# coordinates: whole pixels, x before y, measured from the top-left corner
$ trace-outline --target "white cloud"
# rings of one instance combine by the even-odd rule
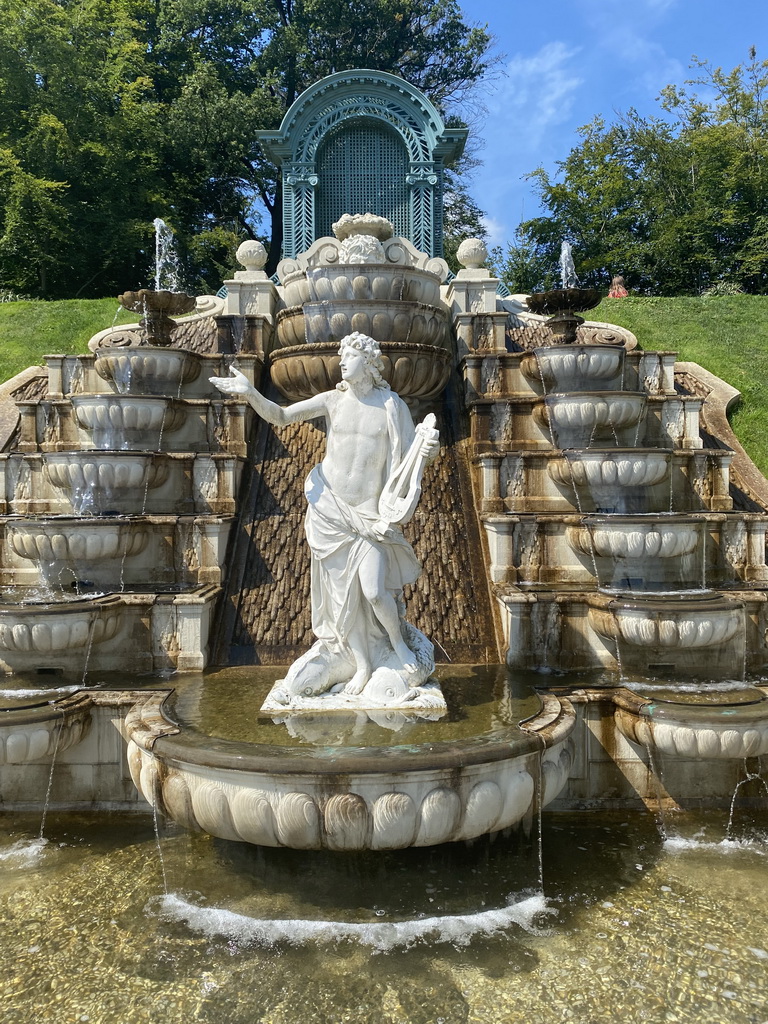
[[[535,53],[515,55],[507,64],[504,77],[499,83],[494,95],[488,100],[488,107],[493,119],[497,119],[499,129],[507,133],[520,133],[527,149],[535,148],[551,126],[567,121],[573,105],[575,95],[584,79],[572,69],[580,49],[570,48],[563,42],[555,41],[546,44]],[[495,126],[491,123],[485,133],[487,137],[491,135]]]
[[[487,232],[487,244],[489,248],[494,246],[506,244],[509,240],[509,226],[502,221],[487,215],[480,218]]]

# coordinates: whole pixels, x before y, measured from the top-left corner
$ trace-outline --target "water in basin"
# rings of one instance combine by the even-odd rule
[[[723,814],[699,817],[696,838],[663,841],[647,813],[546,814],[542,830],[543,889],[536,837],[513,836],[400,853],[340,856],[254,848],[162,827],[158,844],[150,817],[49,815],[45,845],[36,840],[40,816],[8,815],[0,850],[0,896],[6,964],[0,990],[8,1020],[238,1024],[268,1021],[277,1024],[446,1024],[518,1022],[600,1024],[656,1022],[747,1024],[764,1020],[768,991],[768,924],[764,912],[766,837],[723,843]]]

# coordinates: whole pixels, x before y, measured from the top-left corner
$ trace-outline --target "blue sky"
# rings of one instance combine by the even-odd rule
[[[575,130],[599,113],[609,122],[632,106],[645,116],[664,114],[656,100],[663,86],[697,76],[690,66],[692,54],[727,70],[747,61],[749,46],[756,45],[759,57],[768,58],[768,0],[544,0],[538,3],[509,0],[460,0],[467,22],[485,24],[496,39],[496,52],[504,55],[499,72],[478,94],[487,111],[473,118],[473,149],[483,163],[473,174],[471,192],[486,213],[490,242],[498,245],[511,238],[518,222],[538,214],[538,197],[523,176],[541,165],[551,172],[579,140]]]

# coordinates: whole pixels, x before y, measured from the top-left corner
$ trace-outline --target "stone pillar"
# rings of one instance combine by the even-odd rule
[[[710,501],[710,508],[714,511],[726,511],[732,509],[733,505],[729,490],[730,466],[734,453],[723,453],[719,451],[712,467],[712,495]]]
[[[768,528],[768,522],[763,519],[747,520],[747,540],[746,579],[750,581],[765,581],[768,577],[768,566],[766,566],[766,532]]]
[[[684,425],[684,435],[682,439],[682,447],[694,449],[703,448],[703,442],[700,435],[700,428],[699,421],[702,399],[683,399]]]
[[[503,453],[489,453],[481,455],[477,461],[480,471],[481,512],[498,512],[503,510],[503,503],[500,491],[500,465],[503,458]]]
[[[458,248],[457,257],[463,268],[449,284],[446,293],[446,300],[452,311],[459,345],[459,356],[469,352],[492,352],[497,354],[506,350],[505,332],[507,317],[506,311],[497,309],[497,290],[499,282],[483,265],[487,258],[487,248],[481,239],[465,239]]]

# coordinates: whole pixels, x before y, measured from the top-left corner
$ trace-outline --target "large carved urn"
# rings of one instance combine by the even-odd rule
[[[371,336],[380,344],[388,383],[405,399],[429,399],[442,392],[451,371],[452,341],[449,310],[441,300],[440,284],[447,274],[447,264],[419,253],[404,239],[394,237],[391,222],[371,214],[345,215],[334,225],[335,238],[320,239],[301,258],[283,261],[278,268],[286,306],[276,317],[276,346],[270,357],[271,376],[278,389],[291,400],[299,400],[333,387],[340,381],[338,346],[342,338],[355,331]]]

